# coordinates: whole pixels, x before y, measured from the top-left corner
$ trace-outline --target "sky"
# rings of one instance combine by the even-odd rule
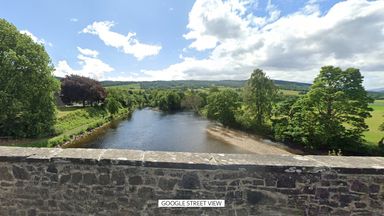
[[[114,0],[32,0],[0,0],[0,17],[14,24],[22,33],[27,34],[35,41],[44,45],[52,60],[55,69],[54,74],[61,77],[71,74],[86,76],[99,80],[141,81],[148,80],[210,80],[247,79],[255,68],[263,69],[270,78],[311,83],[324,65],[333,65],[345,69],[349,67],[359,68],[365,78],[364,85],[369,89],[384,88],[384,1],[352,0],[343,1],[329,0],[163,0],[144,0],[136,1]]]

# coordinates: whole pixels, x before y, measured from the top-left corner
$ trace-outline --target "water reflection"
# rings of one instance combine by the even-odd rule
[[[249,153],[248,151],[213,138],[206,133],[206,128],[212,124],[210,121],[200,117],[191,112],[163,113],[147,108],[140,110],[136,110],[130,119],[112,122],[110,126],[98,130],[93,134],[74,143],[71,147],[96,148],[134,149],[139,150],[168,151],[193,152],[231,153]]]

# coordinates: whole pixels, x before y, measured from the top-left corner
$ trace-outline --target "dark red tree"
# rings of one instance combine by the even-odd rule
[[[87,104],[93,105],[95,103],[99,104],[99,103],[104,101],[107,95],[106,91],[98,81],[86,77],[75,75],[67,76],[61,80],[61,91],[60,96],[62,100],[65,104],[82,103],[84,107]]]

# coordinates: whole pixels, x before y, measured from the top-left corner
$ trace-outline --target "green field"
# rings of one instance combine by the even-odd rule
[[[366,124],[367,123],[369,127],[369,131],[365,132],[364,135],[366,139],[369,144],[377,144],[380,139],[384,137],[384,132],[379,130],[379,126],[384,122],[384,100],[376,100],[370,107],[374,109],[375,110],[371,113],[372,117],[366,120]]]
[[[294,96],[299,96],[300,94],[300,92],[299,91],[291,90],[280,89],[280,91],[283,95]]]
[[[141,87],[139,83],[131,83],[133,84],[119,85],[114,86],[110,86],[104,87],[107,89],[115,88],[128,89],[140,89]]]

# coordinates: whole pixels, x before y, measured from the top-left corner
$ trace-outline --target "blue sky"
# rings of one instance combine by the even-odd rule
[[[342,67],[359,67],[365,77],[365,85],[370,88],[384,87],[384,64],[381,59],[384,54],[384,1],[352,0],[346,1],[324,0],[226,0],[181,0],[108,1],[104,0],[60,1],[39,0],[29,1],[14,0],[1,2],[0,17],[10,21],[22,32],[31,35],[36,42],[43,43],[56,68],[55,75],[62,76],[74,73],[102,80],[161,80],[194,79],[216,80],[221,79],[247,79],[254,68],[262,68],[271,78],[276,79],[311,82],[318,72],[321,66],[330,64]]]

